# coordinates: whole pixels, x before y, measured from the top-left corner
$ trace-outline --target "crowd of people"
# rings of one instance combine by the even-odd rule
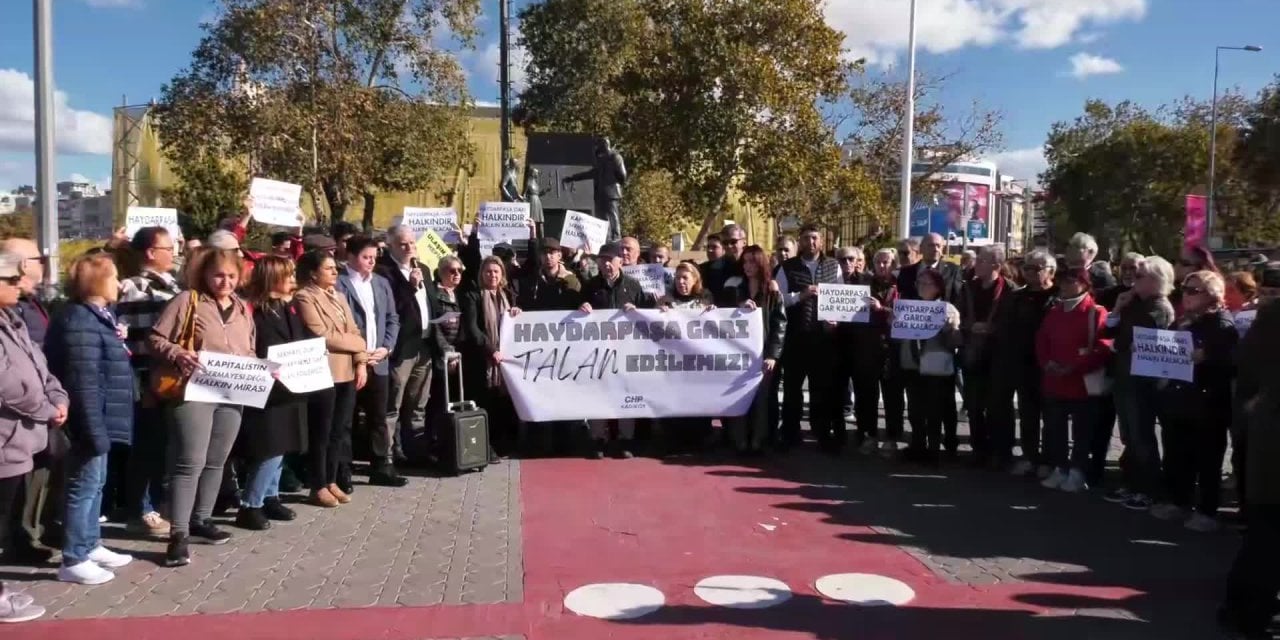
[[[1249,517],[1249,535],[1234,573],[1223,622],[1250,631],[1269,621],[1279,583],[1259,568],[1275,566],[1262,536],[1280,531],[1280,486],[1263,460],[1275,453],[1265,427],[1280,405],[1280,391],[1267,373],[1280,316],[1280,263],[1223,275],[1208,252],[1191,247],[1173,264],[1160,256],[1125,255],[1116,266],[1097,261],[1098,245],[1084,233],[1072,238],[1063,257],[1040,249],[1015,257],[992,245],[949,260],[947,240],[936,234],[904,240],[895,248],[825,247],[826,235],[813,226],[777,240],[772,253],[748,243],[745,229],[731,224],[707,240],[707,261],[673,263],[671,248],[626,237],[592,251],[569,251],[531,224],[527,254],[501,242],[483,257],[476,229],[436,265],[420,265],[415,232],[399,224],[377,238],[340,222],[326,234],[276,233],[265,255],[243,247],[249,216],[231,219],[205,240],[174,238],[164,227],[148,227],[73,262],[63,300],[51,311],[34,295],[44,267],[33,242],[12,238],[0,246],[0,349],[7,373],[0,382],[0,526],[14,525],[1,541],[9,558],[43,563],[60,550],[59,580],[89,585],[106,582],[133,558],[102,546],[101,523],[122,520],[131,532],[167,541],[166,566],[189,564],[192,542],[221,545],[231,537],[213,518],[234,509],[236,527],[258,532],[297,515],[279,496],[304,489],[308,505],[332,510],[354,500],[353,461],[367,459],[369,484],[404,486],[403,464],[453,464],[444,429],[449,375],[456,376],[489,416],[491,464],[509,455],[568,454],[580,432],[590,438],[589,457],[631,458],[641,445],[673,454],[727,445],[746,457],[800,447],[804,414],[819,450],[835,457],[847,449],[927,465],[962,459],[957,421],[967,414],[971,465],[1033,479],[1052,491],[1103,491],[1107,500],[1204,533],[1217,530],[1228,437],[1240,505]],[[527,311],[714,307],[762,311],[764,381],[746,415],[721,419],[702,416],[641,421],[612,419],[521,425],[504,383],[499,335],[503,319]],[[264,358],[272,347],[315,337],[325,342],[333,387],[299,395],[276,383],[264,409],[183,400],[183,382],[200,367],[199,351]],[[1194,342],[1192,381],[1147,377],[1131,371],[1135,328],[1186,330]],[[928,340],[897,340],[890,332],[897,300],[944,301],[946,323]],[[869,323],[835,323],[818,319],[819,284],[869,286]],[[0,622],[28,620],[44,613],[29,597],[6,587],[0,593]],[[667,292],[649,292],[624,269],[647,261],[672,268]],[[1117,426],[1124,449],[1118,479],[1106,476],[1106,456]],[[1258,316],[1243,338],[1233,314],[1250,311]]]

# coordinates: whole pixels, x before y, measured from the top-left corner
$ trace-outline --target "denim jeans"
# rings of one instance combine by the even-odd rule
[[[1088,469],[1090,452],[1093,443],[1092,434],[1097,422],[1098,398],[1072,399],[1045,398],[1043,404],[1044,430],[1043,463],[1061,470],[1074,469],[1084,472]]]
[[[102,496],[107,473],[107,454],[85,457],[73,451],[67,458],[66,469],[67,477],[65,494],[64,541],[62,552],[62,562],[64,566],[73,566],[88,560],[88,554],[101,544],[101,528],[100,521]]]
[[[278,496],[278,491],[283,465],[283,456],[276,456],[259,461],[250,462],[248,466],[248,477],[245,482],[245,487],[241,497],[241,506],[247,508],[261,508],[266,499]]]
[[[1132,491],[1152,496],[1158,495],[1162,487],[1160,450],[1156,434],[1156,379],[1132,376],[1117,376],[1114,397],[1128,464],[1121,465],[1125,487]]]
[[[159,408],[143,407],[137,403],[135,410],[132,444],[128,458],[125,501],[130,517],[137,518],[152,512],[158,512],[164,499],[164,485],[167,467],[167,429],[165,412]]]

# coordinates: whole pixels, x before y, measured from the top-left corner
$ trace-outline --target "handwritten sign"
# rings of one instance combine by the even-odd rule
[[[253,219],[264,224],[295,228],[301,224],[299,206],[301,194],[301,185],[260,178],[255,178],[251,181],[250,191],[253,201],[251,213]]]
[[[667,291],[667,285],[666,268],[659,264],[639,264],[622,267],[623,274],[638,281],[644,291],[658,297],[666,295]]]
[[[946,322],[946,301],[899,300],[895,302],[893,320],[890,337],[894,339],[913,340],[926,340],[936,336]]]
[[[1243,337],[1248,331],[1257,315],[1257,309],[1241,311],[1234,315],[1234,324],[1240,336]]]
[[[870,311],[869,300],[871,296],[870,286],[857,285],[818,283],[818,317],[819,321],[850,323],[870,323]]]
[[[606,243],[608,231],[608,222],[581,212],[571,210],[567,211],[560,239],[561,246],[574,250],[586,248],[597,250]]]
[[[259,408],[265,407],[274,381],[271,374],[272,365],[266,361],[254,358],[203,351],[197,353],[202,369],[192,376],[186,387],[184,401],[223,404],[233,404]]]
[[[457,212],[452,208],[434,208],[404,207],[401,223],[413,229],[415,233],[421,236],[428,230],[432,231],[447,244],[456,244],[460,242],[460,234],[457,228]]]
[[[331,388],[334,384],[327,356],[327,349],[323,338],[315,338],[268,347],[267,361],[278,367],[278,381],[291,392],[301,394]]]
[[[1194,364],[1192,358],[1194,343],[1190,332],[1134,327],[1131,362],[1131,375],[1194,382]]]
[[[125,234],[131,239],[141,228],[158,226],[166,228],[172,238],[180,238],[182,235],[178,220],[177,210],[172,208],[163,208],[130,206],[127,210]]]
[[[429,272],[434,272],[438,267],[441,259],[448,255],[452,256],[453,252],[443,239],[431,229],[423,229],[417,244],[417,257],[427,273],[426,277],[430,277]]]

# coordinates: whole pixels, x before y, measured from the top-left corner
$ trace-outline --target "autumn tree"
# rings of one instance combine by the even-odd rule
[[[841,96],[851,66],[842,59],[842,35],[825,23],[821,3],[814,0],[610,0],[548,0],[526,6],[520,15],[523,43],[529,59],[527,88],[521,93],[520,117],[525,126],[611,136],[638,168],[668,172],[680,197],[704,221],[694,245],[699,246],[717,216],[724,210],[731,189],[737,189],[749,200],[765,204],[804,179],[820,158],[838,158],[834,134],[823,120],[818,104]]]
[[[185,237],[202,238],[213,232],[221,219],[239,212],[248,183],[244,174],[238,167],[230,166],[222,159],[211,154],[204,154],[185,161],[173,163],[178,184],[162,192],[162,202],[179,210],[179,221]]]
[[[178,163],[199,161],[206,156],[247,159],[251,173],[302,184],[319,212],[341,220],[357,198],[371,199],[379,189],[409,190],[427,188],[434,178],[457,168],[459,159],[470,154],[465,137],[452,137],[465,126],[469,105],[464,72],[455,54],[438,44],[448,40],[469,47],[474,39],[480,0],[219,0],[220,11],[193,52],[191,64],[165,85],[156,123],[168,157]]]
[[[662,170],[646,170],[631,174],[621,207],[626,213],[622,221],[624,234],[664,243],[685,229],[689,223],[698,219],[681,196],[671,175]]]

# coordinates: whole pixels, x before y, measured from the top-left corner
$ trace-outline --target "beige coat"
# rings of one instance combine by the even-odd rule
[[[229,320],[224,323],[219,309],[213,297],[201,294],[196,305],[196,350],[256,358],[255,347],[256,334],[255,325],[247,304],[237,296],[232,296],[233,311]],[[175,359],[183,350],[177,343],[181,329],[186,319],[192,293],[187,291],[177,295],[166,305],[153,326],[148,342],[152,355],[164,359],[171,364],[176,364]]]
[[[355,322],[352,312],[343,295],[335,289],[327,292],[314,285],[310,285],[296,292],[295,297],[304,325],[313,333],[324,339],[329,352],[329,362],[335,383],[345,383],[355,379],[355,367],[365,365],[368,358],[367,347],[363,336]]]

